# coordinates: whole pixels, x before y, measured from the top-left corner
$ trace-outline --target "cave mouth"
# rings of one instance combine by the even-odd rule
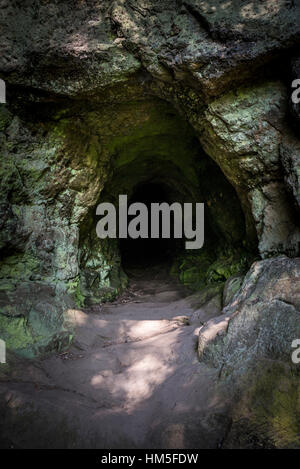
[[[134,190],[128,204],[139,202],[145,204],[148,210],[148,228],[149,238],[140,238],[133,239],[129,237],[125,239],[120,239],[119,247],[120,251],[122,267],[127,274],[132,268],[140,269],[149,268],[164,264],[171,264],[176,254],[182,249],[183,239],[175,239],[172,227],[173,214],[171,211],[171,229],[170,238],[162,238],[162,227],[160,222],[160,227],[159,238],[151,238],[151,216],[150,211],[152,203],[161,203],[166,202],[170,204],[176,201],[171,199],[168,188],[165,184],[157,182],[145,182],[137,185]],[[135,217],[133,216],[128,216],[128,223]]]
[[[248,258],[253,257],[252,252],[248,252],[248,237],[242,205],[237,193],[215,161],[207,155],[190,125],[174,109],[171,113],[169,104],[162,101],[150,101],[138,108],[135,103],[125,112],[126,122],[105,146],[108,159],[100,163],[108,164],[108,170],[96,203],[91,205],[87,214],[80,224],[79,243],[79,276],[80,290],[86,304],[94,304],[114,298],[127,284],[129,278],[137,274],[142,276],[151,273],[167,275],[194,290],[198,290],[210,283],[225,281],[232,275],[245,270],[249,264]],[[157,239],[150,238],[151,228],[151,203],[164,203],[170,204],[176,202],[181,204],[188,203],[204,203],[204,245],[199,249],[186,249],[186,237],[176,238],[172,232],[173,223],[173,214],[171,210],[171,238],[162,238],[161,233]],[[127,195],[127,206],[137,202],[145,204],[148,209],[148,238],[109,238],[101,239],[97,236],[96,229],[98,218],[95,214],[95,206],[107,202],[113,204],[118,214],[119,195]],[[127,124],[128,116],[133,116],[132,120]],[[127,226],[131,221],[128,215]],[[132,218],[138,216],[138,211]]]

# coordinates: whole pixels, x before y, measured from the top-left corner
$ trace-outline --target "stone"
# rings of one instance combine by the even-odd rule
[[[232,301],[234,296],[236,295],[240,288],[243,282],[243,276],[237,275],[235,275],[228,278],[225,283],[223,293],[223,306],[225,307]]]
[[[300,267],[299,258],[295,259],[280,257],[254,263],[245,278],[239,291],[223,310],[221,316],[210,320],[200,329],[198,347],[200,361],[219,369],[220,378],[230,383],[233,402],[233,422],[223,447],[267,447],[286,448],[299,447],[298,406],[296,397],[299,392],[299,379],[296,365],[291,361],[293,339],[300,337],[299,319],[300,311]]]

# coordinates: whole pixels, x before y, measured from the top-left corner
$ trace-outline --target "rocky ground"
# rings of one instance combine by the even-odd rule
[[[69,350],[43,360],[27,361],[13,359],[0,376],[2,443],[3,447],[36,448],[237,448],[299,447],[299,369],[291,361],[291,341],[295,336],[300,337],[299,305],[300,279],[299,260],[278,259],[255,263],[239,289],[235,291],[238,278],[232,278],[223,289],[223,285],[209,287],[198,293],[191,294],[169,278],[162,267],[131,271],[131,286],[116,302],[99,305],[87,310],[68,310],[69,319],[75,327],[76,338]]]
[[[16,363],[11,374],[1,379],[0,392],[7,406],[2,419],[3,435],[8,439],[2,443],[9,446],[25,448],[81,447],[94,448],[188,448],[221,446],[229,424],[229,418],[225,411],[228,404],[225,397],[218,394],[218,370],[211,370],[207,365],[199,363],[197,355],[197,340],[200,324],[220,313],[221,293],[214,290],[204,296],[198,294],[190,295],[160,272],[160,270],[135,273],[129,290],[115,303],[98,306],[86,311],[73,310],[69,312],[76,326],[76,339],[72,347],[65,353],[54,355],[42,361]]]

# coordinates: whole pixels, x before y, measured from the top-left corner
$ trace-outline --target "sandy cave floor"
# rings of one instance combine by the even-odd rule
[[[197,294],[190,294],[165,275],[161,269],[152,269],[142,271],[132,271],[130,285],[126,292],[115,302],[98,305],[83,311],[75,310],[72,314],[77,325],[75,340],[68,352],[53,355],[46,359],[32,362],[18,362],[11,376],[0,383],[0,396],[5,402],[4,420],[6,432],[1,446],[26,448],[30,447],[43,448],[188,448],[221,447],[229,423],[226,412],[227,404],[218,387],[218,371],[199,363],[196,352],[198,332],[201,324],[220,313],[214,299],[200,308]]]

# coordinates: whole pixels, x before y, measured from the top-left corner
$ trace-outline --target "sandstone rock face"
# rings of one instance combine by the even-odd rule
[[[117,240],[98,240],[95,230],[95,207],[102,200],[115,202],[119,193],[133,194],[137,185],[152,181],[165,186],[170,201],[203,201],[206,205],[206,243],[200,253],[176,252],[171,269],[171,274],[195,290],[218,289],[210,309],[218,311],[222,300],[223,314],[200,328],[199,357],[210,367],[219,367],[221,379],[230,382],[240,399],[233,413],[232,425],[224,446],[298,446],[298,375],[290,360],[291,341],[299,337],[300,174],[299,105],[290,102],[291,81],[299,76],[299,58],[294,54],[300,40],[299,1],[269,0],[265,2],[176,0],[110,1],[0,1],[1,52],[0,75],[7,87],[7,104],[0,104],[0,227],[0,337],[6,340],[9,349],[23,356],[32,357],[65,347],[73,338],[73,332],[65,318],[68,309],[87,306],[114,298],[127,281]],[[251,404],[261,393],[269,404],[265,409]],[[289,401],[283,401],[283,388],[289,391]]]
[[[300,337],[300,259],[290,259],[281,256],[276,258],[254,263],[246,276],[240,289],[229,305],[224,308],[221,316],[208,322],[200,329],[198,350],[200,361],[220,370],[220,378],[231,385],[236,395],[237,403],[233,409],[231,429],[223,446],[230,447],[299,447],[299,380],[298,366],[292,362],[292,342]]]
[[[300,159],[300,153],[299,140],[293,135],[286,134],[281,145],[281,159],[284,169],[284,180],[287,188],[296,203],[297,208],[299,209],[300,203],[300,175],[299,171]]]
[[[298,251],[297,241],[300,236],[299,227],[295,225],[295,215],[290,207],[285,188],[282,183],[280,151],[280,147],[286,99],[283,87],[278,83],[268,83],[260,87],[239,89],[214,101],[208,106],[203,124],[204,131],[201,135],[201,141],[205,150],[220,166],[240,195],[248,222],[248,228],[249,236],[254,228],[259,240],[259,250],[262,257],[282,250],[297,255]]]
[[[186,82],[210,95],[218,95],[238,83],[245,80],[264,65],[296,43],[300,34],[298,2],[287,2],[283,0],[271,0],[260,5],[241,0],[225,3],[221,0],[210,3],[197,0],[182,1],[168,0],[164,2],[156,0],[144,0],[137,5],[133,0],[99,1],[95,0],[60,2],[24,2],[1,0],[1,28],[3,32],[1,39],[1,47],[4,52],[0,64],[0,69],[12,82],[70,96],[96,91],[100,88],[125,81],[128,76],[144,68],[153,76],[168,83],[173,81]]]

